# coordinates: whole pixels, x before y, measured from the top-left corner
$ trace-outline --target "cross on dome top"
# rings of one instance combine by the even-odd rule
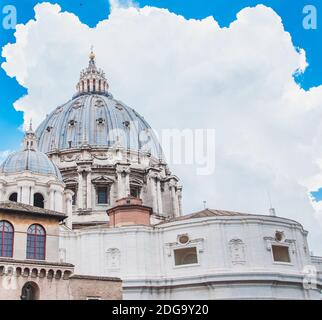
[[[87,68],[82,70],[80,74],[80,79],[76,87],[77,91],[77,95],[89,93],[102,94],[107,94],[109,86],[103,70],[96,67],[95,58],[96,58],[95,54],[93,50],[93,46],[91,46],[91,51],[89,55],[89,64]]]

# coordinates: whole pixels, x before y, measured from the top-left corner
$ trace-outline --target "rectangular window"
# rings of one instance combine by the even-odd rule
[[[108,204],[108,191],[107,187],[98,187],[97,190],[97,203],[100,204]]]
[[[140,187],[136,186],[131,186],[130,189],[130,194],[131,196],[136,198],[140,198]]]
[[[277,262],[283,262],[290,263],[291,261],[290,262],[289,248],[286,246],[284,246],[272,245],[272,249],[274,261]]]
[[[177,266],[183,265],[198,264],[197,249],[196,247],[191,247],[193,248],[188,248],[178,249],[174,250],[175,264]]]

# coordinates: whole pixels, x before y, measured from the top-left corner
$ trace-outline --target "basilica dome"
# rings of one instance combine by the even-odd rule
[[[37,174],[49,175],[53,176],[62,182],[62,176],[59,170],[55,164],[48,158],[46,154],[37,150],[37,140],[35,135],[32,130],[28,130],[26,134],[24,141],[23,150],[13,153],[7,157],[7,158],[0,167],[0,173],[6,174],[10,174],[21,173],[27,171]]]
[[[39,150],[45,153],[60,151],[68,149],[78,149],[88,145],[92,148],[111,148],[115,146],[130,150],[147,152],[156,158],[160,158],[162,153],[159,143],[153,131],[145,119],[134,110],[114,98],[108,91],[109,87],[103,71],[97,68],[95,62],[95,55],[91,53],[88,67],[81,72],[80,79],[76,87],[78,91],[71,100],[55,109],[42,123],[38,128],[36,132],[39,140]]]

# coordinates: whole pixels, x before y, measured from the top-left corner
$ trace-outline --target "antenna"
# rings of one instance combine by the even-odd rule
[[[276,216],[276,213],[275,209],[272,205],[272,203],[269,191],[268,190],[267,188],[266,192],[267,190],[267,194],[269,202],[269,215],[272,216]]]

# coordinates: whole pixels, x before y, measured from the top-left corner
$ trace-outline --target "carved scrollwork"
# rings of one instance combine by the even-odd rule
[[[65,155],[61,157],[61,161],[64,162],[68,162],[79,161],[80,159],[80,155],[70,154],[69,155]]]
[[[109,269],[116,270],[120,269],[121,261],[121,253],[119,249],[117,248],[109,248],[106,252],[107,268]]]
[[[99,153],[94,153],[92,154],[93,158],[100,160],[112,160],[113,158],[112,154],[108,153],[101,152]]]
[[[233,239],[229,241],[229,246],[231,261],[234,264],[245,264],[246,260],[245,250],[245,246],[244,242],[240,239]]]

